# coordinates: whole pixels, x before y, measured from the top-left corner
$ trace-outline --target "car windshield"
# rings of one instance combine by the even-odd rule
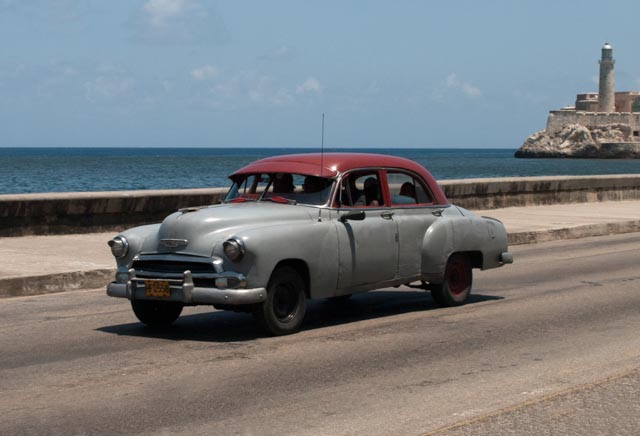
[[[282,203],[317,205],[326,205],[329,199],[334,180],[332,179],[300,174],[288,173],[264,173],[262,174],[248,174],[238,175],[233,178],[233,184],[225,199],[225,203],[252,201],[270,201]]]

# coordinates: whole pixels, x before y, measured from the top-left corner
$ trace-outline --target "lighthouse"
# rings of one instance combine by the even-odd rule
[[[599,62],[600,66],[599,81],[598,112],[615,112],[614,65],[615,62],[612,56],[612,46],[606,42],[602,49],[601,59]]]

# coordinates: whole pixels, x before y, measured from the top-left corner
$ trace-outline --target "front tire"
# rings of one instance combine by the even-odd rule
[[[183,309],[183,304],[169,301],[141,300],[132,300],[131,303],[133,311],[137,318],[143,323],[151,327],[167,326],[172,324],[180,315]]]
[[[471,292],[472,286],[472,269],[470,261],[468,257],[462,254],[452,254],[447,261],[443,283],[431,286],[431,295],[438,305],[447,307],[463,305],[467,300]]]
[[[301,277],[296,270],[287,266],[276,269],[273,273],[267,287],[267,299],[263,303],[256,305],[253,315],[260,326],[272,335],[277,336],[295,333],[300,329],[306,310],[305,284]]]

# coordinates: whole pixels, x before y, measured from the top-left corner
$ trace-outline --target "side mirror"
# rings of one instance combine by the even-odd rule
[[[344,223],[348,220],[355,220],[360,221],[365,219],[366,215],[365,211],[363,210],[353,210],[355,211],[351,211],[344,214],[339,217],[339,221]]]

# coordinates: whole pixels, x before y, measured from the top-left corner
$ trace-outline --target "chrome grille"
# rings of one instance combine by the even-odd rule
[[[133,262],[132,266],[138,276],[142,276],[146,273],[175,274],[183,275],[184,271],[189,270],[193,273],[214,273],[215,271],[213,265],[208,263],[181,261],[167,260],[137,260]]]
[[[169,282],[171,287],[182,287],[186,280],[185,272],[189,271],[188,282],[197,287],[214,287],[233,288],[247,285],[243,274],[229,271],[225,272],[222,266],[222,259],[215,257],[211,258],[176,254],[166,254],[144,253],[134,259],[130,267],[130,279],[132,283],[144,286],[143,282],[147,279],[165,280]]]

